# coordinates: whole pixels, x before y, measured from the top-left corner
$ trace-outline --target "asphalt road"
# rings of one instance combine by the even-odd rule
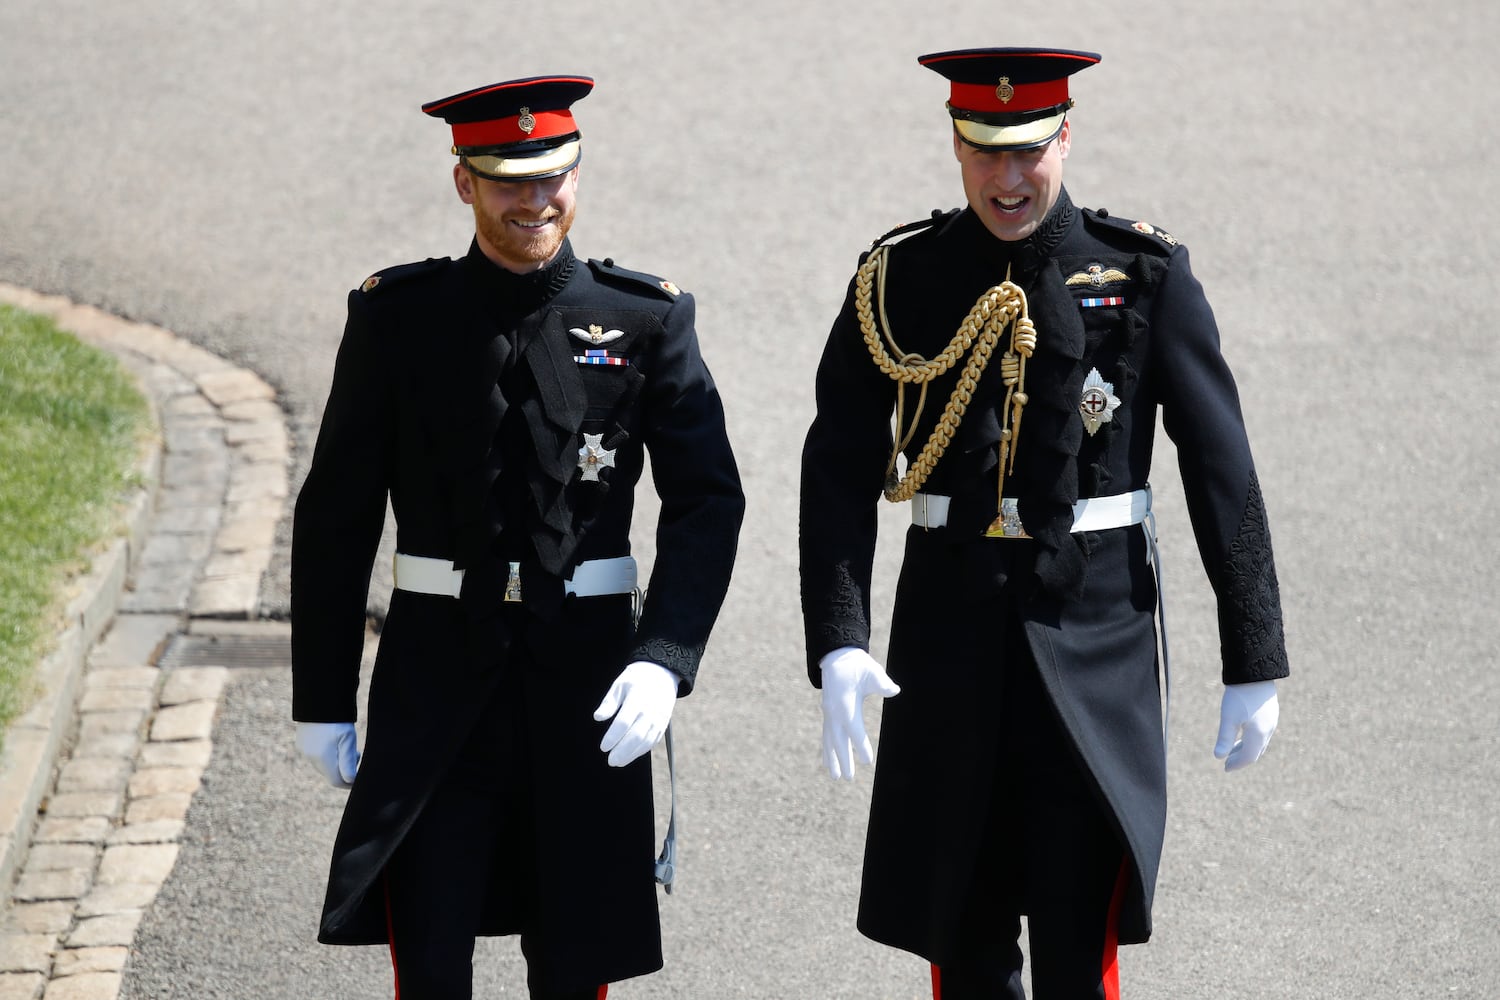
[[[667,2],[474,5],[364,3],[6,0],[0,18],[0,278],[167,326],[277,385],[299,448],[293,483],[300,482],[341,331],[345,291],[384,265],[465,251],[470,219],[451,191],[446,129],[418,112],[421,102],[498,79],[556,71],[595,75],[599,88],[578,107],[586,144],[576,249],[667,276],[697,295],[704,350],[722,388],[750,502],[738,572],[696,694],[679,711],[686,862],[680,890],[663,903],[668,970],[612,989],[611,997],[924,997],[922,963],[863,941],[852,927],[869,778],[836,786],[818,770],[816,701],[803,676],[795,569],[796,471],[816,355],[863,245],[887,228],[961,201],[939,78],[916,66],[918,53],[977,44],[1045,44],[1102,51],[1104,62],[1075,79],[1074,145],[1066,176],[1075,201],[1164,226],[1191,248],[1239,379],[1277,548],[1294,668],[1272,752],[1255,768],[1226,777],[1212,758],[1219,686],[1214,615],[1164,441],[1156,475],[1176,685],[1169,759],[1173,798],[1152,943],[1121,954],[1127,997],[1383,998],[1488,996],[1500,971],[1500,811],[1493,772],[1500,715],[1494,539],[1484,515],[1500,501],[1496,396],[1496,183],[1500,9],[1487,0],[1432,4],[1371,0],[1033,5],[1025,12],[984,2]],[[379,949],[322,949],[311,941],[339,799],[292,756],[286,670],[236,673],[178,866],[140,934],[125,997],[365,997],[389,995],[388,966]],[[501,940],[479,949],[476,996],[525,996],[515,945]],[[267,613],[285,613],[285,553],[265,586]],[[889,600],[898,551],[882,546],[878,599]]]

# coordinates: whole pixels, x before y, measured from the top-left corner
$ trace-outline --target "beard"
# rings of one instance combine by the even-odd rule
[[[551,219],[552,224],[534,232],[529,232],[508,222],[503,218],[489,213],[477,198],[473,204],[477,231],[484,241],[498,253],[502,260],[513,269],[531,270],[544,265],[557,254],[572,225],[575,209],[571,204],[562,212]]]

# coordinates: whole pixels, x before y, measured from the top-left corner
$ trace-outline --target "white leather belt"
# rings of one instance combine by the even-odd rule
[[[396,589],[437,596],[459,597],[464,571],[455,568],[451,560],[396,553],[394,563],[394,581]],[[637,568],[633,556],[583,561],[574,571],[572,578],[563,582],[564,593],[581,597],[590,597],[634,593],[637,587]]]
[[[1098,531],[1139,524],[1149,516],[1151,508],[1150,487],[1112,496],[1080,499],[1073,507],[1074,521],[1071,532]],[[913,525],[926,528],[937,528],[946,526],[951,498],[941,495],[918,493],[912,497],[911,506]]]

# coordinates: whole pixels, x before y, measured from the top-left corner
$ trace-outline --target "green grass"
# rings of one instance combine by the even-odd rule
[[[64,611],[63,586],[69,578],[87,568],[89,554],[110,537],[117,510],[136,471],[140,442],[151,427],[147,403],[116,359],[59,330],[50,320],[0,304],[0,743],[8,726],[34,695],[34,665],[50,650]]]

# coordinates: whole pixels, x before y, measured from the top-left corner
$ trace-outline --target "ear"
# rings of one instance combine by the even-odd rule
[[[473,205],[476,196],[474,175],[460,162],[453,167],[453,177],[456,191],[461,201],[467,205]]]
[[[964,143],[956,130],[954,130],[952,138],[953,140],[953,148],[955,159],[962,161],[961,153]]]
[[[1070,151],[1071,139],[1071,130],[1070,121],[1065,119],[1062,125],[1061,130],[1056,140],[1058,147],[1060,158],[1066,159]]]

